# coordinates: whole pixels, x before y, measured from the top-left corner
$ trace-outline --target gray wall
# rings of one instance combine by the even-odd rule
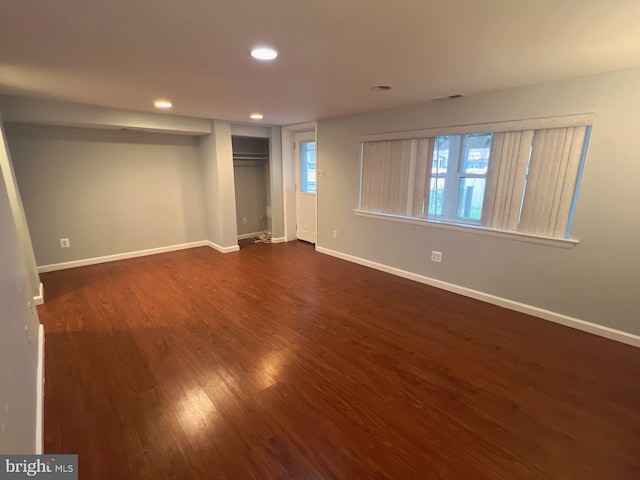
[[[15,224],[2,170],[0,170],[0,337],[0,453],[36,453],[37,368],[38,356],[38,337],[39,321],[33,305],[33,298],[21,252],[19,235]],[[5,153],[4,142],[0,141],[1,154]]]
[[[51,125],[72,127],[120,129],[124,128],[175,134],[192,135],[206,135],[211,133],[211,125],[209,120],[203,119],[164,114],[139,112],[49,100],[24,97],[0,95],[0,104],[5,122],[22,124]]]
[[[270,232],[272,231],[272,219],[271,196],[270,166],[270,162],[265,162],[262,167],[263,171],[262,176],[264,183],[263,187],[265,192],[265,207],[269,207],[267,212],[265,209],[266,221],[266,230]]]
[[[640,215],[638,211],[640,190],[640,69],[636,69],[496,92],[443,103],[433,103],[318,122],[318,166],[326,171],[326,177],[318,180],[318,245],[322,247],[570,316],[635,334],[640,334],[640,301],[637,294],[640,281]],[[430,226],[413,225],[355,216],[352,210],[358,207],[360,162],[359,134],[581,113],[596,113],[572,235],[581,241],[572,250],[458,232]],[[429,258],[431,250],[443,251],[442,264],[432,263]],[[338,238],[332,239],[333,229],[339,230]]]
[[[199,138],[199,154],[201,163],[202,185],[204,192],[205,216],[207,239],[215,245],[224,249],[237,248],[237,231],[235,207],[234,178],[232,147],[231,126],[229,122],[217,120],[212,120],[211,125],[212,134]]]
[[[197,142],[194,137],[137,132],[20,125],[6,125],[8,143],[29,226],[38,266],[205,240],[202,187]],[[59,238],[70,238],[71,248],[60,249]]]
[[[38,299],[39,305],[43,301],[40,291],[40,280],[30,234],[18,185],[9,152],[3,123],[0,120],[0,170],[4,178],[4,183],[9,197],[15,225],[19,236],[19,242],[22,258],[26,269],[32,295],[34,299]]]
[[[272,213],[270,227],[274,238],[284,238],[284,219],[283,172],[281,127],[272,127],[271,129],[269,162],[270,172],[271,192],[269,198]]]
[[[268,176],[268,162],[258,162],[236,161],[234,164],[234,174],[237,222],[238,235],[241,235],[265,231],[268,227],[265,216],[265,208],[267,204],[267,198],[265,188],[265,172]],[[247,219],[246,225],[242,221],[243,217]]]

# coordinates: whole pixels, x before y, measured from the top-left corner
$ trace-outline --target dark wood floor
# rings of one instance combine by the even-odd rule
[[[206,247],[112,263],[43,274],[47,303],[38,309],[46,330],[45,451],[51,453],[79,453],[81,479],[296,479],[596,479],[640,479],[640,350],[316,253],[310,244],[294,242],[287,244],[249,244],[238,253],[224,255]]]

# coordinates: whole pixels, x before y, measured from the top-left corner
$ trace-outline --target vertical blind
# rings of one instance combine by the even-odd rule
[[[533,130],[526,131],[504,132],[494,134],[489,161],[489,167],[487,176],[481,221],[483,226],[490,228],[516,231],[518,227],[531,144],[533,137]]]
[[[534,135],[520,222],[518,231],[538,235],[554,237],[564,237],[567,231],[579,174],[588,127],[579,127],[537,130]]]
[[[397,215],[406,215],[406,207],[410,168],[410,153],[412,140],[391,140],[393,141],[370,142],[365,143],[363,149],[362,180],[361,208],[368,211],[381,212]]]
[[[396,140],[369,142],[364,142],[362,156],[362,172],[361,209],[367,211],[419,218],[426,218],[428,207],[429,191],[428,186],[431,172],[434,138],[425,139]]]

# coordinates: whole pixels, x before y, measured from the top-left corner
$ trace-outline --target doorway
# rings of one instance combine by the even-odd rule
[[[306,241],[315,244],[317,235],[316,228],[317,202],[317,176],[316,161],[317,155],[315,132],[312,131],[308,132],[298,132],[294,136],[295,175],[296,207],[296,237],[300,240]]]
[[[232,136],[234,176],[238,240],[248,239],[265,241],[271,238],[271,224],[270,191],[269,138],[237,136]]]

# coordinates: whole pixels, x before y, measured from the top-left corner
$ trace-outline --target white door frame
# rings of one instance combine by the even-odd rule
[[[309,131],[313,131],[317,141],[316,126],[316,122],[310,122],[308,123],[286,126],[282,128],[282,153],[283,167],[282,171],[283,179],[284,229],[286,241],[292,241],[297,239],[296,232],[296,193],[295,189],[296,179],[296,152],[293,147],[295,133]],[[317,234],[317,206],[318,192],[316,195],[316,236]],[[316,169],[318,169],[318,158],[316,164]]]
[[[315,192],[303,192],[302,167],[302,145],[305,143],[313,143],[315,148],[316,134],[312,131],[296,132],[294,136],[295,169],[296,173],[296,215],[297,221],[296,235],[299,240],[303,240],[315,244],[317,243],[317,187]],[[317,154],[316,156],[316,165],[317,163]],[[313,211],[311,216],[311,208]]]

